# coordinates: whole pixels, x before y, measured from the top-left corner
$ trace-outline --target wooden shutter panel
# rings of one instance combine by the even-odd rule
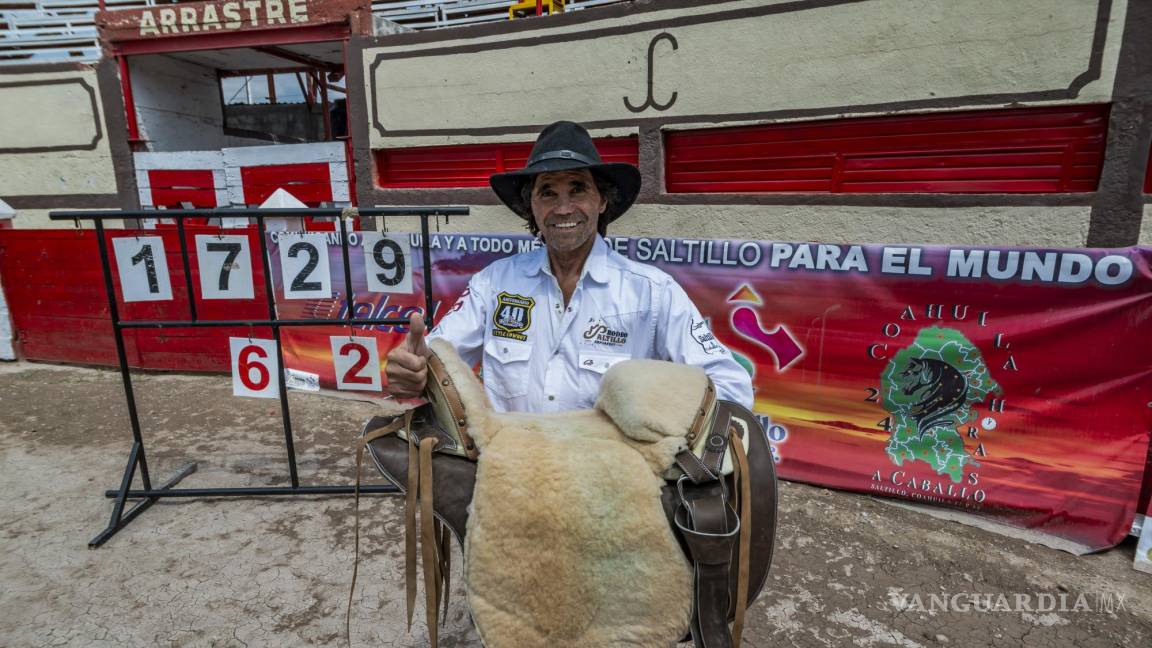
[[[941,113],[669,132],[665,136],[666,186],[669,193],[754,193],[777,192],[831,193],[1031,193],[1095,191],[1100,176],[1109,110],[1107,105],[1090,105]]]
[[[323,202],[332,202],[333,194],[329,166],[325,161],[313,163],[285,164],[243,167],[240,170],[245,205],[259,205],[280,187],[284,189],[302,202],[312,207],[316,207]]]
[[[381,188],[466,188],[487,187],[490,174],[523,168],[532,148],[532,142],[511,143],[476,144],[388,149],[377,150],[378,183]],[[602,138],[594,140],[603,160],[607,162],[625,162],[638,165],[638,139],[634,137]]]
[[[214,208],[218,206],[213,172],[211,169],[195,170],[161,169],[152,169],[147,171],[153,207],[179,208],[186,202],[197,208]]]

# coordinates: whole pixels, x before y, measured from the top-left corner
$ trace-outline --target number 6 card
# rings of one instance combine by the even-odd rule
[[[374,232],[363,233],[363,248],[368,289],[374,292],[410,294],[412,290],[411,246],[406,235],[394,237]]]
[[[372,337],[352,337],[345,335],[330,337],[330,341],[338,389],[369,391],[382,391],[381,371],[376,339]]]
[[[136,237],[132,236],[112,239],[124,302],[172,300],[171,285],[162,238],[157,236]]]
[[[279,398],[279,384],[278,380],[279,364],[275,340],[230,337],[229,341],[233,383],[233,394],[237,396],[261,398]]]
[[[248,237],[243,235],[196,235],[195,243],[202,299],[252,299],[254,295],[253,272]]]
[[[280,235],[279,241],[279,257],[285,299],[327,298],[331,296],[331,279],[327,239],[324,234],[302,233]]]

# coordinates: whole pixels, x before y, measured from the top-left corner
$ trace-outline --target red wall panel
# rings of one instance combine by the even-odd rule
[[[477,144],[390,149],[377,150],[378,185],[383,188],[455,188],[488,187],[488,176],[495,173],[524,168],[532,148],[532,142]],[[633,137],[595,139],[595,143],[604,161],[638,164],[638,139]]]
[[[319,203],[332,201],[332,189],[328,163],[302,163],[294,164],[272,165],[240,168],[245,204],[256,206],[263,202],[278,188],[283,188],[299,200],[312,207],[318,207]]]
[[[179,170],[156,169],[147,171],[151,190],[152,199],[154,207],[180,208],[183,202],[191,203],[194,208],[217,208],[216,189],[212,170]]]
[[[117,365],[116,351],[94,230],[5,230],[0,233],[0,269],[20,351],[24,359],[88,364]],[[244,328],[126,329],[124,335],[129,364],[134,367],[202,371],[229,371],[228,336],[271,336],[270,329]],[[163,237],[173,293],[172,301],[125,303],[117,298],[121,319],[189,319],[189,310],[177,231],[166,229],[146,232]],[[191,255],[192,283],[200,319],[264,319],[267,315],[261,263],[254,263],[255,298],[248,300],[201,300],[195,255],[194,234],[219,233],[219,228],[188,226],[185,240]],[[247,230],[253,255],[258,254],[259,242],[254,233]],[[130,235],[135,231],[118,230],[106,232],[106,239]],[[114,260],[110,260],[114,286],[119,296],[119,282]]]
[[[665,138],[666,188],[669,193],[753,193],[776,192],[832,193],[997,193],[1094,192],[1102,165],[1109,107],[1090,105],[908,115],[668,132]]]

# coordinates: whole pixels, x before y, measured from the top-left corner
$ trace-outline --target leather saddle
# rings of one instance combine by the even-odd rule
[[[698,407],[690,403],[691,421],[683,431],[679,449],[660,475],[660,511],[691,570],[690,617],[680,640],[691,638],[696,648],[725,648],[739,646],[745,610],[755,601],[766,581],[772,558],[776,521],[777,487],[773,456],[764,430],[752,413],[740,405],[714,398],[714,388],[700,370],[675,365],[701,373],[704,390]],[[366,422],[359,441],[383,476],[405,493],[409,628],[416,585],[416,537],[421,537],[427,619],[431,641],[435,646],[438,609],[447,604],[450,540],[453,536],[464,552],[481,465],[484,443],[472,437],[487,414],[471,411],[488,403],[476,378],[447,344],[433,345],[426,396],[428,402],[399,416],[374,417]],[[611,383],[612,369],[601,386],[600,410],[630,410],[633,400],[647,399],[654,408],[669,408],[667,394],[652,398],[650,384],[632,385],[626,377],[648,371],[648,366],[636,369]],[[613,419],[624,425],[653,413],[623,411]],[[624,361],[622,365],[657,361]],[[613,391],[613,398],[605,398],[605,389]],[[417,511],[422,519],[417,531]]]

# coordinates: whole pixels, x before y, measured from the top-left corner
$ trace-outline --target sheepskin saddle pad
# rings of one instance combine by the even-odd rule
[[[447,602],[450,536],[463,541],[466,600],[481,638],[488,648],[615,646],[667,647],[691,634],[699,646],[737,646],[744,612],[766,579],[775,521],[775,477],[766,440],[748,410],[719,422],[713,386],[701,369],[665,362],[638,359],[620,362],[606,373],[595,409],[551,414],[499,413],[493,410],[478,379],[449,344],[433,340],[426,405],[386,424],[369,421],[361,440],[382,473],[406,493],[409,626],[416,592],[416,538],[420,539],[430,640],[435,646],[438,608]],[[712,489],[720,508],[707,509],[694,484]],[[728,452],[728,431],[739,437],[737,457]],[[721,526],[697,533],[708,517]],[[721,636],[721,642],[701,642],[707,636]],[[733,618],[735,642],[727,630]]]

